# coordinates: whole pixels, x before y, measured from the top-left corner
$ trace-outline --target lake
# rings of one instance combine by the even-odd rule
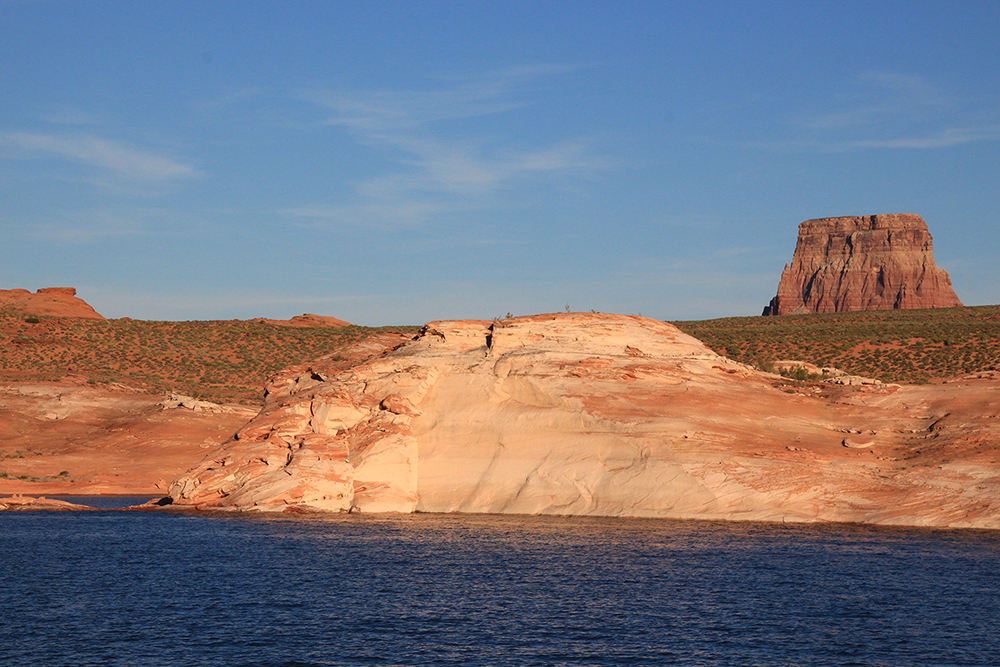
[[[386,515],[276,516],[104,511],[0,513],[0,665],[185,665],[325,666],[353,665],[996,665],[1000,660],[1000,533],[834,525],[823,526],[651,520],[473,515]]]

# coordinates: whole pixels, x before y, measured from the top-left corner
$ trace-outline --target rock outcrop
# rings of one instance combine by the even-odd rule
[[[1000,528],[1000,377],[992,376],[939,386],[796,384],[722,358],[671,325],[640,317],[591,314],[554,314],[495,321],[452,321],[427,324],[417,339],[346,370],[326,358],[278,375],[269,386],[264,410],[233,437],[169,487],[173,507],[268,511],[463,512],[594,515],[789,521],[853,521],[873,523]]]
[[[93,510],[93,508],[56,499],[26,496],[16,494],[9,497],[0,497],[0,511],[86,511]]]
[[[75,288],[59,287],[39,288],[35,294],[25,289],[0,290],[0,311],[11,311],[31,315],[88,319],[95,320],[105,320],[105,318],[95,311],[88,303],[77,297]]]
[[[814,219],[801,223],[792,263],[785,266],[776,295],[764,310],[763,315],[954,307],[963,305],[952,288],[949,274],[935,265],[931,236],[923,219],[913,213]]]
[[[329,327],[336,328],[352,326],[350,323],[330,316],[324,316],[307,313],[299,316],[295,316],[288,320],[280,320],[261,318],[257,320],[268,324],[301,328]]]

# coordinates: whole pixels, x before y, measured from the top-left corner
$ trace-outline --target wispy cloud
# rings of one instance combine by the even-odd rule
[[[782,147],[824,150],[837,152],[873,149],[938,149],[976,142],[1000,139],[1000,118],[995,110],[991,119],[972,113],[966,100],[948,92],[928,78],[893,72],[865,72],[822,102],[823,109],[799,114],[793,121],[798,136],[781,142]]]
[[[132,181],[155,182],[197,177],[201,174],[196,168],[168,157],[128,146],[122,143],[91,135],[64,135],[18,132],[0,133],[0,145],[15,149],[28,156],[48,155],[83,164],[114,174],[117,178]]]
[[[981,141],[1000,140],[1000,126],[993,127],[967,128],[950,128],[931,135],[892,139],[870,140],[862,140],[845,143],[845,149],[858,148],[884,148],[919,149],[944,148]]]
[[[134,235],[141,232],[142,225],[135,220],[103,213],[90,215],[80,215],[82,219],[70,221],[48,221],[40,223],[31,231],[33,235],[55,242],[66,243],[89,243],[106,239]]]
[[[93,125],[100,123],[103,119],[100,115],[90,111],[68,106],[63,105],[52,107],[42,115],[41,120],[51,124],[60,125],[80,126]]]
[[[922,77],[889,72],[867,72],[860,75],[843,88],[833,93],[832,98],[823,100],[823,110],[805,114],[799,118],[799,123],[806,128],[818,130],[844,130],[869,128],[887,123],[912,122],[930,119],[955,106],[957,102],[950,98],[929,81]]]
[[[6,218],[0,214],[0,230],[5,236],[28,240],[42,240],[46,242],[65,244],[87,244],[117,238],[140,235],[164,235],[163,230],[170,226],[165,222],[169,220],[176,224],[176,216],[156,207],[136,206],[119,203],[112,207],[100,208],[39,211],[27,216]]]
[[[384,202],[374,201],[340,205],[322,204],[288,208],[280,212],[284,215],[321,224],[350,225],[362,228],[367,227],[413,227],[418,226],[447,210],[445,205],[430,202],[398,201]]]
[[[211,98],[202,100],[192,103],[192,108],[199,113],[215,113],[222,110],[240,106],[265,95],[266,91],[259,87],[244,87],[225,91]]]
[[[949,106],[953,101],[941,92],[937,86],[924,77],[896,72],[885,72],[869,71],[861,74],[857,80],[858,84],[876,89],[889,91],[899,95],[903,95],[910,101],[917,100],[926,105]]]
[[[544,79],[573,71],[574,67],[562,65],[540,65],[531,67],[508,68],[480,76],[468,76],[438,77],[428,82],[429,90],[372,90],[368,91],[324,90],[305,90],[300,92],[300,98],[326,107],[330,112],[326,122],[335,125],[342,125],[359,131],[376,133],[412,128],[429,123],[487,116],[511,111],[531,105],[530,93],[538,88]]]
[[[346,205],[301,207],[285,210],[288,215],[323,212],[326,219],[380,220],[384,224],[415,224],[447,211],[465,210],[485,206],[523,178],[558,177],[589,172],[608,166],[608,162],[594,155],[588,140],[580,138],[565,139],[540,145],[526,138],[511,136],[510,130],[497,129],[502,123],[490,124],[489,120],[536,105],[536,94],[549,78],[572,70],[565,66],[540,66],[505,70],[474,78],[455,77],[434,79],[424,90],[301,90],[299,98],[323,109],[325,125],[346,129],[360,146],[368,146],[388,157],[396,167],[388,172],[355,183],[357,201]],[[318,220],[319,215],[304,215]]]

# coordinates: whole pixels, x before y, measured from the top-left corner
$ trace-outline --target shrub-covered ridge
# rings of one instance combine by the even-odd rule
[[[1000,366],[1000,306],[974,307],[797,315],[774,317],[739,317],[700,321],[672,322],[686,333],[700,339],[717,352],[738,361],[769,369],[776,360],[800,360],[890,382],[921,383],[974,373]]]
[[[163,322],[125,319],[102,321],[37,317],[26,318],[23,314],[0,313],[0,381],[23,380],[57,380],[69,375],[82,376],[95,383],[118,383],[149,391],[174,391],[214,401],[259,403],[265,379],[276,371],[326,355],[382,331],[416,332],[419,327],[289,327],[254,320]]]

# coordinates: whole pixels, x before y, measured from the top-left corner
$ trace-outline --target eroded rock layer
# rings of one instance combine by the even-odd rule
[[[785,266],[776,295],[764,310],[763,315],[950,307],[963,305],[953,290],[949,274],[935,265],[931,236],[923,219],[913,213],[814,219],[801,223],[792,263]]]
[[[560,313],[498,321],[454,321],[429,323],[416,339],[347,370],[333,370],[331,357],[278,375],[269,387],[265,408],[234,437],[170,486],[174,506],[255,510],[533,513],[797,521],[837,521],[1000,528],[1000,376],[936,386],[792,384],[720,357],[669,324],[640,317]]]

